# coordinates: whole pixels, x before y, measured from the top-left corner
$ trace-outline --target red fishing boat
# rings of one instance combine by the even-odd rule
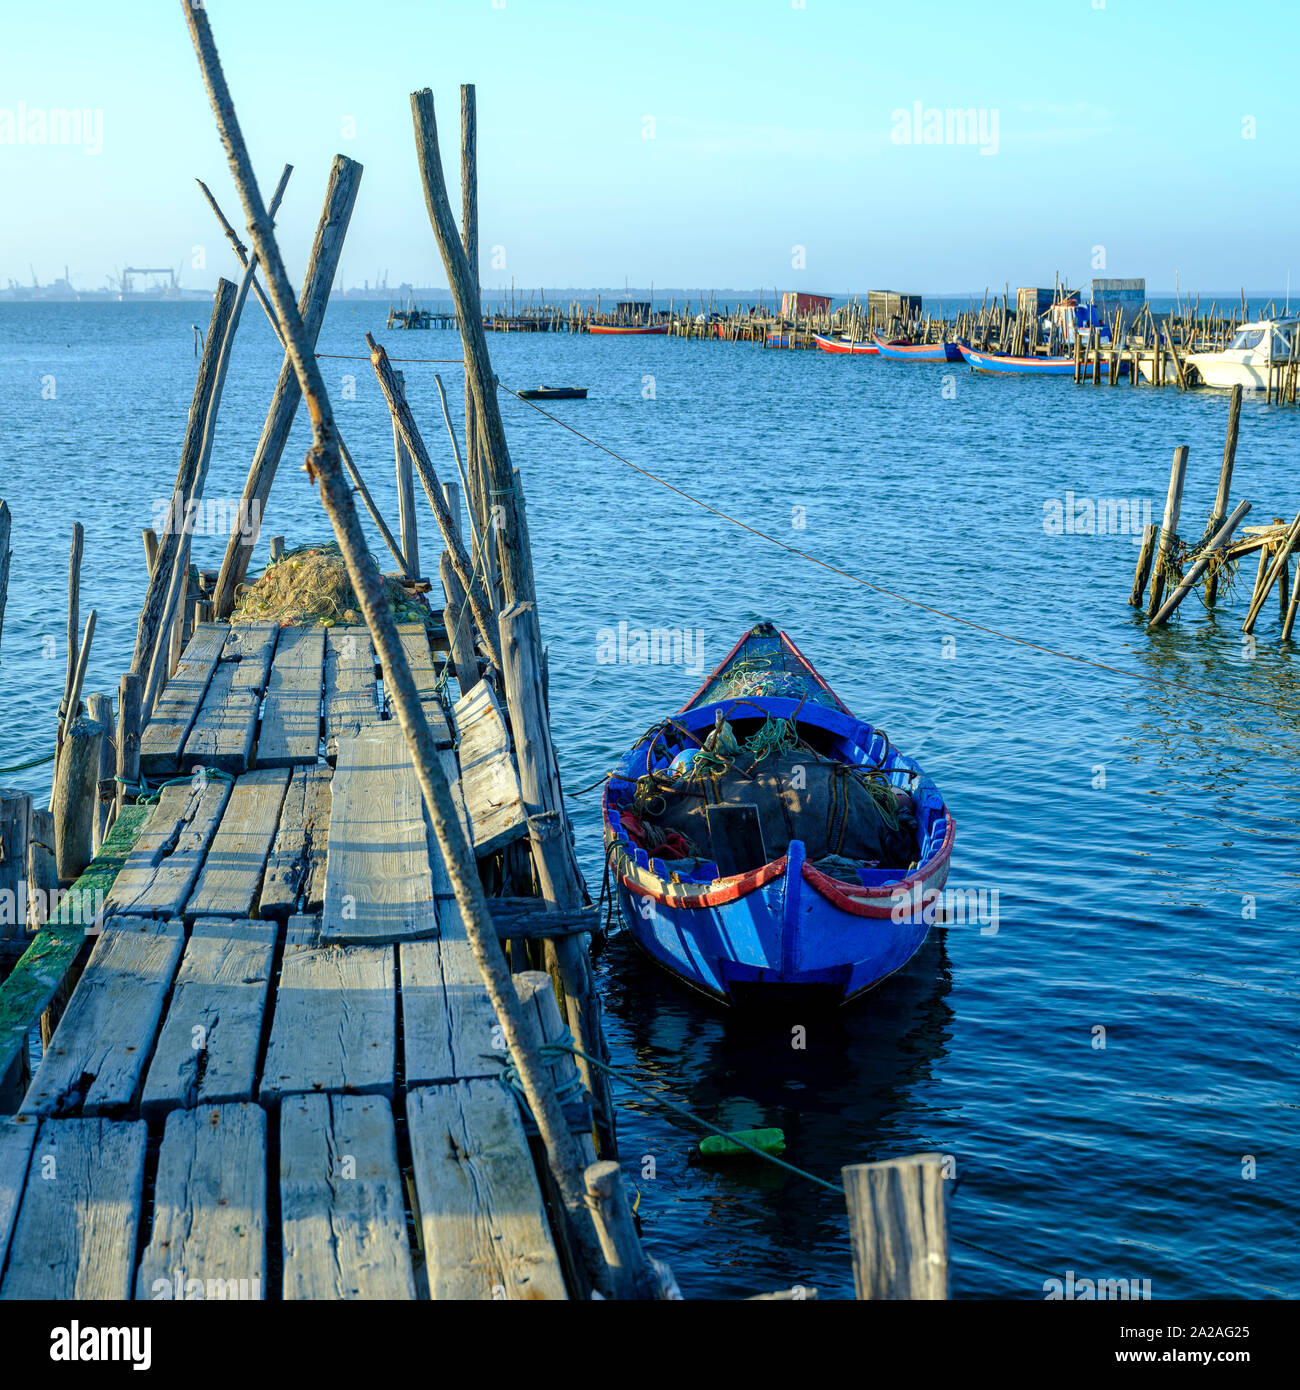
[[[668,331],[668,324],[638,326],[630,325],[588,324],[588,332],[592,334],[611,335],[666,335]]]
[[[825,352],[837,354],[878,355],[880,350],[876,343],[868,341],[857,342],[842,338],[834,338],[814,333],[813,336],[818,348]]]

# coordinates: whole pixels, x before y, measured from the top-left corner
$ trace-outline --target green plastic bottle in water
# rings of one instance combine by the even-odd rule
[[[726,1159],[740,1157],[752,1157],[751,1149],[734,1140],[739,1140],[766,1153],[780,1154],[786,1148],[784,1132],[778,1128],[763,1128],[759,1129],[735,1131],[730,1136],[710,1135],[700,1141],[697,1152],[701,1157],[713,1159]]]

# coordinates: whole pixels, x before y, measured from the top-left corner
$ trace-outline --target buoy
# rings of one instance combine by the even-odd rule
[[[750,1130],[734,1131],[730,1136],[710,1135],[700,1141],[696,1152],[703,1158],[718,1159],[752,1156],[751,1150],[734,1141],[738,1139],[766,1153],[782,1153],[786,1147],[784,1132],[778,1128],[763,1128]]]

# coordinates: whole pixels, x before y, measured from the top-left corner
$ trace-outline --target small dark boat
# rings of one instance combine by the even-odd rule
[[[637,943],[680,980],[725,1003],[789,1000],[790,995],[844,1003],[902,967],[925,941],[947,873],[955,834],[952,818],[932,781],[881,732],[853,715],[784,633],[764,622],[745,635],[684,708],[643,735],[609,775],[603,798],[604,835],[624,921]]]
[[[588,392],[587,388],[565,387],[549,387],[544,385],[534,389],[521,390],[517,393],[523,400],[534,400],[586,399]]]

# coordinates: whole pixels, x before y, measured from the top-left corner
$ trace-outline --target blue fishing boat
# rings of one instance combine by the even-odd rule
[[[956,342],[917,344],[898,342],[889,342],[877,334],[873,334],[873,339],[882,358],[899,361],[956,362],[961,360],[961,350]]]
[[[764,622],[745,635],[680,712],[657,723],[623,757],[608,778],[602,803],[606,848],[624,921],[639,946],[682,981],[729,1005],[814,996],[840,1004],[864,992],[907,963],[925,939],[946,879],[955,834],[953,821],[937,789],[917,764],[897,751],[884,733],[854,716],[784,633]]]
[[[1019,374],[1054,376],[1073,376],[1075,369],[1074,356],[1029,356],[997,353],[975,349],[963,342],[959,345],[962,357],[974,371],[1000,375]],[[1121,359],[1119,366],[1120,375],[1128,374],[1129,362]],[[1087,372],[1092,370],[1091,363],[1085,360],[1084,367]]]

